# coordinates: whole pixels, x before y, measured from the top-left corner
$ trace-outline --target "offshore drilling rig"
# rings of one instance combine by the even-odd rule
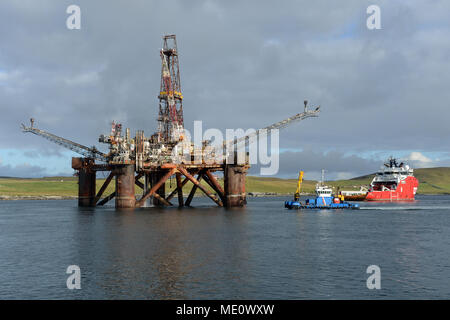
[[[249,135],[225,142],[219,148],[211,146],[211,141],[203,141],[201,146],[196,146],[186,137],[183,118],[183,96],[181,91],[177,44],[175,35],[165,35],[163,39],[163,47],[160,52],[161,60],[161,82],[159,99],[158,131],[147,138],[142,130],[137,130],[134,139],[130,134],[130,129],[126,128],[123,136],[121,123],[112,122],[111,132],[107,135],[100,135],[99,142],[108,144],[110,151],[106,154],[93,147],[87,147],[34,127],[34,118],[29,127],[22,124],[23,131],[33,133],[78,153],[84,157],[72,157],[72,168],[77,171],[78,180],[78,206],[102,206],[114,198],[116,208],[132,208],[146,206],[150,204],[161,206],[172,206],[171,199],[177,194],[178,206],[190,206],[195,193],[199,189],[219,206],[237,207],[246,205],[245,178],[249,165],[248,157],[242,162],[237,161],[237,146],[248,143],[251,139],[275,129],[283,128],[296,121],[318,116],[319,107],[308,111],[306,100],[304,111],[291,117],[254,132]],[[100,189],[96,193],[96,175],[98,171],[110,172]],[[166,196],[166,183],[173,175],[176,179],[176,188]],[[102,196],[113,179],[115,177],[115,191],[107,196]],[[185,201],[183,194],[183,188],[189,180],[193,185]],[[219,182],[213,172],[223,172],[223,187]],[[142,195],[136,198],[135,185],[142,189]],[[215,161],[217,152],[223,154],[223,161]],[[211,192],[201,183],[202,179],[215,193]]]

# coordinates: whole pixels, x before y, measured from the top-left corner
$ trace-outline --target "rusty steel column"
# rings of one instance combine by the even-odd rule
[[[119,166],[115,169],[116,175],[116,185],[115,208],[134,208],[136,200],[135,197],[135,177],[134,175],[135,169],[134,165],[122,165],[124,166]]]
[[[244,165],[226,164],[224,172],[224,185],[225,207],[241,207],[246,205],[245,180],[246,174],[249,166]]]
[[[175,190],[179,189],[178,190],[178,201],[179,207],[183,207],[184,206],[183,189],[182,191],[183,186],[182,184],[181,175],[180,173],[176,173],[176,178],[177,186]]]
[[[90,168],[94,163],[93,159],[82,158],[78,157],[74,157],[72,160],[72,168],[78,171],[78,206],[82,207],[86,207],[95,206],[96,186],[96,172]]]
[[[92,171],[88,168],[82,168],[78,171],[79,173],[79,178],[78,185],[79,183],[78,194],[78,206],[83,207],[87,207],[96,206],[94,201],[96,193],[96,172]]]

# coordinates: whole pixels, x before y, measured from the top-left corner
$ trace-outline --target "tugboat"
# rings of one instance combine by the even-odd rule
[[[371,183],[369,191],[366,197],[366,201],[401,201],[414,200],[419,183],[417,179],[413,175],[413,169],[403,162],[398,163],[396,159],[392,157],[390,157],[377,173]]]
[[[322,181],[316,185],[316,197],[314,198],[306,199],[303,204],[299,199],[299,195],[301,183],[301,180],[303,176],[303,172],[301,170],[299,177],[299,181],[296,193],[293,201],[285,201],[285,208],[292,209],[359,209],[359,204],[354,204],[344,201],[342,196],[335,197],[332,192],[332,188],[325,185],[324,182],[324,170],[322,170]]]

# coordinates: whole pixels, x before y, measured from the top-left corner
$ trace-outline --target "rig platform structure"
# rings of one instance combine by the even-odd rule
[[[247,171],[250,167],[245,147],[251,139],[264,134],[269,134],[270,130],[283,128],[296,121],[318,116],[319,107],[308,111],[306,100],[303,112],[264,128],[255,131],[249,135],[225,142],[219,148],[211,145],[211,141],[203,141],[201,146],[196,146],[185,137],[179,67],[177,45],[175,35],[165,35],[163,39],[163,47],[160,52],[161,60],[161,85],[158,97],[159,101],[158,131],[147,138],[142,130],[137,130],[133,139],[128,128],[122,136],[122,124],[113,122],[110,135],[100,135],[99,142],[109,144],[109,153],[103,153],[95,147],[87,147],[35,127],[33,118],[29,127],[22,124],[23,131],[35,134],[76,152],[84,157],[72,157],[72,167],[78,174],[78,205],[82,207],[102,206],[115,198],[115,208],[134,208],[152,205],[161,206],[172,206],[172,198],[177,197],[179,207],[190,206],[196,192],[199,189],[219,206],[232,207],[240,207],[246,204],[245,180]],[[96,174],[103,171],[108,173],[106,180],[97,192],[96,187]],[[170,194],[166,194],[166,183],[173,175],[176,179],[176,187]],[[105,196],[103,195],[115,177],[115,191]],[[186,200],[183,193],[183,188],[189,182],[193,183]],[[215,173],[223,172],[223,186],[218,180]],[[238,161],[239,152],[244,152],[244,160]],[[136,186],[142,190],[136,195]],[[224,157],[216,157],[219,153]],[[205,187],[204,181],[210,188]]]

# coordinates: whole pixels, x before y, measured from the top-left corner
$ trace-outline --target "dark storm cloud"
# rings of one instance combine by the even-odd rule
[[[373,163],[360,157],[345,160],[339,166],[326,152],[332,149],[364,153],[374,150],[411,150],[446,151],[448,147],[444,138],[449,136],[450,130],[448,125],[450,92],[446,87],[450,79],[450,52],[448,15],[450,3],[445,1],[411,1],[405,2],[377,1],[381,8],[382,29],[371,31],[366,28],[366,9],[373,1],[157,1],[77,1],[82,13],[81,30],[69,30],[65,27],[66,9],[73,1],[30,1],[3,1],[0,5],[0,99],[1,123],[0,148],[59,149],[43,139],[21,133],[18,126],[32,116],[36,118],[37,126],[86,145],[95,144],[99,134],[109,131],[109,122],[114,119],[135,130],[144,129],[148,135],[155,130],[160,74],[160,60],[158,51],[162,44],[161,36],[166,33],[176,33],[179,47],[186,128],[191,129],[193,120],[204,120],[204,127],[229,128],[258,128],[297,113],[305,99],[323,108],[320,118],[306,120],[280,133],[281,147],[312,150],[301,165],[317,169],[318,160],[322,166],[346,172],[355,170],[342,167],[350,160],[355,167],[363,162],[367,171]],[[284,154],[282,171],[298,169],[297,158]]]

